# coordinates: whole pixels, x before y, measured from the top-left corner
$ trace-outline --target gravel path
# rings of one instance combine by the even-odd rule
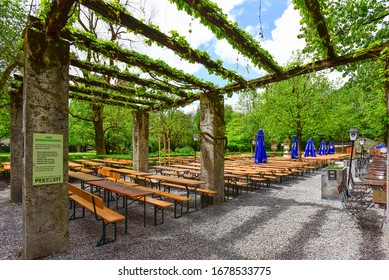
[[[101,232],[101,224],[96,222],[92,216],[70,221],[70,250],[66,253],[51,255],[45,259],[86,259],[90,260],[105,259],[136,259],[140,260],[155,259],[197,259],[202,260],[209,259],[222,260],[226,259],[311,260],[355,260],[359,259],[382,260],[389,259],[387,234],[382,234],[377,221],[383,214],[381,209],[370,209],[366,215],[372,222],[362,228],[343,216],[340,200],[321,200],[320,183],[320,171],[316,173],[289,180],[255,192],[244,193],[235,199],[221,205],[211,206],[175,219],[171,210],[165,211],[165,223],[156,227],[152,225],[152,209],[148,209],[147,226],[143,227],[143,215],[140,205],[135,205],[131,208],[129,233],[124,235],[123,222],[118,225],[118,241],[96,248],[95,245]],[[9,187],[0,191],[0,206],[1,210],[0,221],[0,259],[22,259],[22,205],[8,203]],[[386,224],[383,231],[387,230]]]

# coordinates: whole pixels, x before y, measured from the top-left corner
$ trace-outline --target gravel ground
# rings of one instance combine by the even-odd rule
[[[316,173],[289,180],[255,192],[244,193],[236,198],[224,204],[212,206],[187,214],[178,219],[174,219],[172,210],[165,211],[165,223],[154,227],[151,207],[147,212],[147,226],[143,227],[143,210],[136,203],[130,210],[129,234],[124,235],[124,223],[118,223],[118,241],[97,248],[95,245],[101,234],[101,225],[88,215],[84,218],[70,221],[70,248],[68,252],[49,256],[44,259],[67,260],[81,259],[88,260],[126,260],[130,259],[143,260],[155,259],[184,260],[246,260],[250,259],[289,260],[389,260],[387,223],[381,231],[378,222],[384,212],[380,209],[372,209],[365,213],[370,224],[361,226],[345,217],[339,200],[321,200],[320,182],[321,176],[316,170]],[[17,260],[22,258],[22,205],[8,202],[9,188],[0,189],[0,260]]]

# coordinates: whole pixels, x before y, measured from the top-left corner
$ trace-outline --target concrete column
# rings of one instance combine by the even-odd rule
[[[133,169],[144,172],[148,172],[149,152],[149,114],[145,112],[135,111],[133,114],[133,121],[132,119],[133,125],[132,142],[133,158]]]
[[[10,97],[11,107],[11,153],[10,151],[11,159],[10,158],[11,166],[11,201],[15,203],[22,202],[23,176],[24,169],[23,160],[23,147],[24,143],[23,136],[23,88],[18,91],[12,93]]]
[[[224,202],[224,140],[225,134],[224,111],[224,97],[211,93],[202,94],[200,98],[200,125],[201,145],[200,149],[201,153],[201,180],[206,182],[206,189],[215,190],[219,194],[215,197],[214,204],[220,204]]]
[[[39,33],[27,28],[24,37],[24,82],[23,97],[24,163],[23,215],[24,235],[24,259],[35,259],[55,253],[63,252],[69,249],[69,232],[67,187],[68,175],[68,102],[69,80],[69,46],[68,42]],[[59,154],[54,161],[54,166],[62,167],[63,180],[56,183],[37,184],[39,180],[32,180],[37,172],[34,166],[34,149],[38,150],[33,141],[34,133],[47,134],[48,141],[51,141],[48,134],[56,135],[63,138],[63,155]],[[45,149],[43,144],[39,149]],[[46,159],[50,162],[49,154]]]

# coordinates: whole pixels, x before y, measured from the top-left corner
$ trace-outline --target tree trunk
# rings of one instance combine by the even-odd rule
[[[96,154],[101,155],[102,155],[106,154],[105,143],[104,131],[103,124],[103,112],[104,106],[99,104],[94,104],[92,105],[93,117],[93,122],[95,134],[95,140]]]

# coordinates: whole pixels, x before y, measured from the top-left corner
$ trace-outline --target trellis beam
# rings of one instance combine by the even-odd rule
[[[174,85],[166,83],[158,82],[151,79],[141,78],[138,75],[130,73],[127,71],[122,71],[111,68],[105,65],[98,64],[85,61],[78,60],[70,57],[70,65],[81,69],[98,73],[129,82],[132,82],[138,85],[156,90],[157,90],[182,97],[187,97],[193,93],[189,92],[185,92],[182,88],[184,87],[178,87]]]
[[[381,53],[384,49],[389,48],[389,43],[381,44],[381,45],[371,49],[348,54],[331,59],[326,59],[319,61],[313,62],[303,66],[296,67],[284,72],[279,75],[270,75],[248,81],[247,86],[249,88],[257,88],[268,84],[285,80],[296,76],[300,76],[306,74],[323,70],[340,66],[364,60],[371,59],[375,59],[379,57]],[[240,91],[246,88],[238,84],[231,84],[222,89],[222,92],[227,93],[235,92]]]
[[[229,22],[223,19],[223,17],[220,12],[214,9],[209,5],[209,1],[205,0],[181,0],[180,2],[184,2],[192,9],[197,11],[202,16],[205,21],[221,30],[227,41],[232,42],[230,41],[236,42],[236,44],[240,49],[236,49],[241,52],[252,61],[256,65],[262,64],[267,69],[277,74],[281,73],[281,68],[274,63],[271,59],[264,54],[264,52],[251,36],[243,36],[241,32],[239,32],[239,28],[233,25]],[[172,2],[178,2],[173,0],[172,0]],[[231,43],[232,46],[236,45]]]
[[[322,43],[325,48],[327,52],[327,56],[330,58],[334,58],[337,56],[335,51],[332,45],[331,46],[331,41],[327,26],[325,23],[325,20],[320,10],[320,8],[319,4],[317,0],[304,0],[306,6],[308,11],[310,14],[314,24],[315,24],[317,31]]]
[[[68,18],[68,15],[74,3],[74,0],[53,0],[51,4],[50,9],[47,14],[46,21],[46,34],[53,37],[58,37],[61,31],[65,26],[67,22]]]
[[[196,62],[206,67],[210,73],[214,73],[219,76],[228,78],[232,81],[241,82],[245,82],[244,78],[233,71],[226,69],[216,62],[211,60],[208,54],[196,50],[189,47],[189,43],[185,42],[188,46],[183,46],[173,38],[168,36],[162,32],[147,25],[135,18],[129,13],[101,0],[76,0],[81,4],[98,13],[106,18],[111,20],[122,26],[123,26],[131,30],[135,33],[138,33],[176,52],[179,56],[191,62]]]

